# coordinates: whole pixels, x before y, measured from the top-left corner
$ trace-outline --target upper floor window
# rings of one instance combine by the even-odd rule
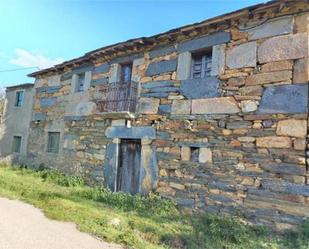
[[[194,55],[192,55],[192,63],[191,76],[193,79],[197,79],[204,78],[211,76],[212,60],[212,53],[210,52],[206,53],[201,53]]]
[[[132,63],[129,63],[121,65],[121,68],[120,81],[124,83],[127,83],[131,81],[132,73]]]
[[[82,74],[78,74],[77,77],[76,92],[83,92],[85,89],[85,73],[80,73]]]
[[[15,106],[20,107],[22,106],[23,102],[24,95],[24,91],[17,91],[16,93],[16,97]]]
[[[48,139],[47,148],[47,152],[54,153],[58,153],[59,151],[60,132],[48,132]]]
[[[20,136],[15,136],[13,137],[12,148],[12,152],[16,153],[20,153],[21,149],[21,145],[22,137]]]

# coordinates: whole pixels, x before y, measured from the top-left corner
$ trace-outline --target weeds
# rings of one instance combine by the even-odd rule
[[[221,216],[209,214],[197,215],[186,215],[178,210],[174,202],[162,198],[154,194],[147,196],[133,196],[123,193],[114,193],[104,188],[89,188],[80,177],[68,176],[57,170],[48,170],[44,169],[37,171],[21,168],[4,167],[0,166],[0,196],[20,199],[41,208],[49,218],[75,222],[79,229],[99,237],[107,241],[124,244],[132,248],[145,248],[149,249],[156,248],[203,249],[222,249],[235,248],[239,249],[252,248],[268,248],[279,249],[283,248],[304,249],[309,249],[309,221],[305,222],[298,232],[290,232],[283,235],[274,234],[262,227],[251,227],[242,223],[238,219],[228,216]],[[112,222],[115,218],[120,221],[118,225]]]
[[[137,195],[133,196],[129,194],[120,192],[113,192],[108,189],[104,188],[85,188],[77,191],[77,195],[88,199],[100,202],[123,211],[134,211],[138,212],[142,214],[155,214],[159,215],[168,214],[172,214],[176,212],[176,204],[172,201],[163,199],[159,196],[152,193],[146,197],[145,196]]]
[[[84,180],[80,177],[76,176],[68,176],[66,175],[62,172],[58,170],[54,170],[44,169],[40,171],[37,171],[37,173],[43,180],[58,184],[58,185],[68,187],[77,187],[84,186],[85,184]]]

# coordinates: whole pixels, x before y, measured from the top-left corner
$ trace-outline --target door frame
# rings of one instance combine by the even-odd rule
[[[116,192],[117,188],[117,175],[119,164],[119,150],[121,139],[137,139],[141,140],[141,153],[140,176],[140,194],[146,195],[157,187],[158,179],[159,178],[157,161],[156,154],[156,148],[152,143],[156,137],[154,128],[149,126],[145,127],[134,127],[128,128],[124,126],[112,126],[107,129],[105,133],[107,137],[112,139],[110,143],[107,146],[107,152],[104,164],[104,184],[113,191]]]

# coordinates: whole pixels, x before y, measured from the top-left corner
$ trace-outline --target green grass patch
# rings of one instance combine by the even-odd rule
[[[11,167],[1,166],[0,171],[0,196],[22,200],[43,210],[49,218],[66,221],[74,222],[80,230],[94,235],[107,241],[126,245],[130,248],[190,248],[194,249],[241,248],[297,248],[302,249],[309,248],[309,222],[305,223],[303,227],[297,232],[282,235],[274,234],[262,227],[251,227],[243,224],[238,220],[229,216],[222,216],[208,214],[200,215],[190,215],[182,213],[172,201],[166,200],[154,194],[145,197],[141,196],[133,196],[122,193],[114,193],[104,188],[94,188],[86,186],[81,178],[74,176],[67,176],[58,171],[50,170],[35,171],[18,167]]]

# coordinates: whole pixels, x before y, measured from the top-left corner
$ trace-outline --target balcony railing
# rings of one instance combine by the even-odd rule
[[[100,87],[100,90],[103,94],[103,100],[99,100],[97,103],[99,113],[100,112],[132,112],[132,113],[136,111],[137,100],[138,90],[138,83],[133,81],[125,83],[123,82],[111,83],[105,84]]]

